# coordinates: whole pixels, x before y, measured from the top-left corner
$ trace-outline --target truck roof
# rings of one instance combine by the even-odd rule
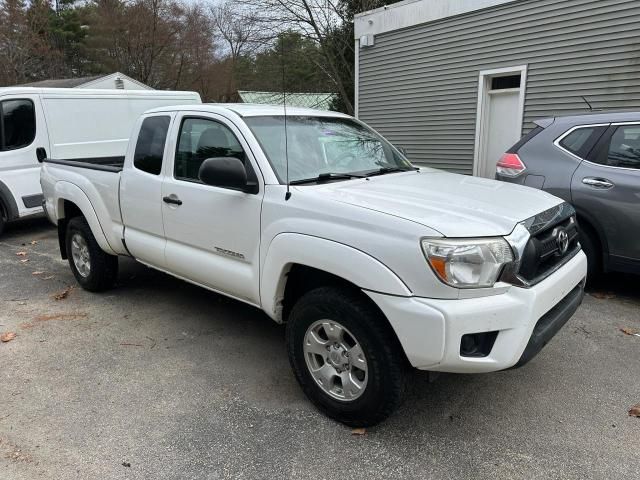
[[[285,114],[285,108],[281,105],[248,104],[242,103],[234,103],[212,104],[199,104],[176,106],[171,106],[155,108],[148,111],[145,113],[153,113],[185,110],[189,111],[217,113],[232,112],[242,117],[263,116],[281,116]],[[350,118],[349,116],[339,112],[297,107],[286,107],[286,114],[297,116],[314,116]]]

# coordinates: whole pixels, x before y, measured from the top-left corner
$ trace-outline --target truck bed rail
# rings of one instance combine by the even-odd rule
[[[57,159],[45,158],[43,162],[74,167],[110,172],[117,173],[122,171],[125,158],[124,156],[113,156],[111,157],[96,157],[72,159]]]

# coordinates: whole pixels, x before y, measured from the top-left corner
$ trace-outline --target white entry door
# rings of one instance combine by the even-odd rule
[[[526,76],[527,66],[522,66],[481,72],[479,77],[478,106],[476,133],[476,144],[474,174],[482,177],[495,178],[496,164],[507,150],[520,140],[522,131]]]
[[[489,104],[487,109],[486,138],[484,151],[483,168],[481,176],[488,178],[495,178],[496,164],[503,154],[521,138],[521,121],[518,117],[519,113],[519,101],[520,93],[519,89],[509,89],[507,90],[496,90],[488,92],[488,100]]]

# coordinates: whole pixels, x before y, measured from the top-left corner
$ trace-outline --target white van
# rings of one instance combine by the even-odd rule
[[[142,90],[103,90],[18,87],[0,88],[0,234],[6,222],[42,212],[42,198],[38,159],[48,158],[70,160],[101,159],[105,161],[123,159],[132,129],[139,116],[147,110],[158,107],[201,103],[199,94],[192,92]]]

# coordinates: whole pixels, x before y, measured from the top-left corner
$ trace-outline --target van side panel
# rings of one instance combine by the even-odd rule
[[[80,96],[52,94],[42,94],[42,100],[51,139],[51,149],[49,157],[55,159],[67,159],[106,157],[124,157],[134,124],[141,114],[150,109],[182,103],[194,103],[193,98],[177,95],[156,95],[158,96],[123,94],[97,95]]]
[[[159,107],[202,103],[196,92],[174,92],[146,90],[44,89],[25,87],[0,88],[0,102],[9,99],[27,99],[33,102],[36,115],[36,137],[30,145],[12,150],[0,151],[0,182],[3,186],[1,199],[10,220],[42,212],[42,196],[40,184],[40,165],[37,161],[36,152],[37,148],[45,148],[48,158],[59,159],[79,159],[88,160],[107,157],[124,157],[131,131],[137,119],[144,111]]]

